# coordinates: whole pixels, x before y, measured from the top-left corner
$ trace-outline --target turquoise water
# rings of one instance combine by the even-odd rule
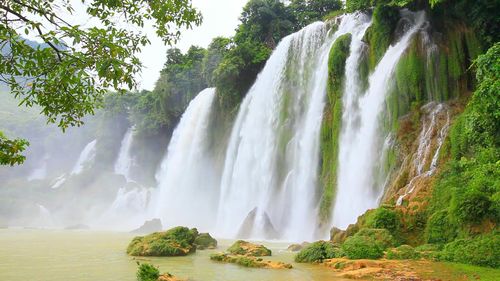
[[[0,229],[0,281],[23,281],[27,280],[46,281],[136,281],[135,275],[137,267],[137,260],[126,255],[125,250],[133,235],[126,233],[94,232],[86,231],[36,230],[16,229]],[[293,263],[293,254],[285,250],[288,245],[281,243],[263,243],[273,251],[272,259],[292,263],[294,268],[290,270],[256,269],[246,268],[231,264],[225,264],[214,262],[208,259],[210,254],[227,248],[233,241],[219,241],[220,246],[218,250],[198,251],[196,254],[184,257],[155,258],[139,259],[150,262],[159,267],[161,272],[168,272],[180,278],[187,278],[199,281],[238,281],[242,280],[265,281],[308,281],[343,280],[335,277],[334,272],[322,266]]]

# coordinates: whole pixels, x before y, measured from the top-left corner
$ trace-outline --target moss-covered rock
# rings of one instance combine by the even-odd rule
[[[127,254],[134,256],[184,256],[196,251],[196,246],[193,244],[199,232],[195,229],[190,229],[186,227],[176,227],[164,232],[158,232],[145,236],[138,236],[133,239],[128,246],[127,250]]]
[[[386,249],[395,245],[395,240],[388,230],[384,229],[362,229],[357,233],[353,236],[346,239],[341,248],[349,259],[377,259],[382,257]]]
[[[231,255],[223,253],[218,253],[216,254],[212,254],[210,257],[211,260],[216,261],[228,263],[232,263],[240,265],[245,267],[258,268],[284,269],[291,269],[293,265],[277,261],[266,261],[261,258],[254,257],[241,255]]]
[[[339,246],[327,241],[317,241],[307,246],[298,253],[295,257],[295,261],[301,263],[306,263],[321,262],[326,259],[337,258],[344,256],[343,252]]]
[[[396,248],[392,248],[387,250],[386,257],[388,259],[400,260],[409,259],[415,260],[420,258],[420,254],[412,247],[408,245],[402,245]]]
[[[309,245],[311,244],[308,242],[304,242],[300,244],[292,244],[288,246],[287,250],[289,251],[296,252],[300,251]]]
[[[217,246],[217,240],[212,237],[211,236],[209,233],[200,233],[195,239],[193,243],[195,243],[194,244],[198,250],[211,249],[215,249]]]
[[[251,256],[256,257],[267,256],[271,256],[272,253],[271,250],[262,245],[255,244],[247,242],[242,240],[238,240],[229,248],[227,250],[230,254],[235,255]]]
[[[330,218],[332,202],[334,201],[336,185],[338,158],[339,137],[342,119],[342,94],[344,81],[346,61],[350,51],[351,34],[345,34],[337,39],[333,45],[329,55],[328,68],[328,76],[327,99],[324,113],[321,132],[321,155],[322,159],[321,178],[324,187],[320,205],[320,220],[323,222],[328,222]]]

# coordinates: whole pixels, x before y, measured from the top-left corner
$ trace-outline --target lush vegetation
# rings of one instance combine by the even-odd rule
[[[394,246],[396,243],[394,238],[387,229],[376,229],[364,228],[351,237],[347,238],[341,247],[345,254],[345,256],[351,259],[376,259],[380,258],[384,255],[384,251],[388,248]]]
[[[143,263],[139,265],[136,275],[138,281],[155,281],[159,279],[160,273],[158,268],[148,263]]]
[[[336,245],[328,241],[318,241],[308,245],[301,250],[295,257],[295,261],[301,263],[306,263],[321,262],[326,259],[338,258],[343,256],[342,250]]]

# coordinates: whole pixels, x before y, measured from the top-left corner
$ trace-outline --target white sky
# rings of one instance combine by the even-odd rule
[[[238,19],[244,6],[248,0],[193,0],[193,5],[203,13],[203,22],[201,26],[196,27],[192,30],[183,31],[180,40],[176,46],[184,52],[188,50],[191,45],[195,45],[206,48],[214,37],[220,36],[224,36],[228,37],[234,35],[234,31],[239,23]],[[142,73],[139,79],[141,89],[152,90],[166,59],[166,50],[168,49],[159,38],[155,36],[153,28],[149,27],[147,31],[151,41],[151,45],[145,47],[139,57],[144,65]]]

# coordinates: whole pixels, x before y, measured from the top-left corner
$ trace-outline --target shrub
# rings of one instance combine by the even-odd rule
[[[412,247],[408,245],[403,245],[396,248],[393,248],[388,250],[386,255],[387,259],[401,260],[406,259],[418,259],[420,258],[420,254]]]
[[[450,221],[447,209],[435,213],[429,217],[426,227],[425,231],[425,235],[427,243],[432,243],[443,244],[452,241],[456,237],[457,229],[455,225]]]
[[[396,212],[392,210],[381,207],[372,212],[367,218],[366,222],[366,226],[371,228],[382,229],[388,229],[393,235],[399,227],[399,221]]]
[[[467,239],[459,239],[447,244],[439,255],[439,259],[446,261],[463,263],[482,266],[487,266],[495,268],[500,268],[500,236],[498,232],[494,232],[489,234]]]
[[[159,278],[160,274],[158,268],[152,265],[147,263],[142,263],[144,264],[140,264],[136,275],[138,281],[155,281]]]
[[[451,210],[455,217],[459,219],[462,223],[476,223],[482,221],[488,214],[491,206],[491,202],[488,196],[483,192],[474,189],[470,189],[463,192],[457,193],[453,198],[451,205]]]
[[[333,243],[325,241],[318,241],[308,245],[299,252],[295,257],[295,261],[300,263],[304,263],[321,262],[326,259],[337,258],[342,257],[343,253],[341,249]]]
[[[394,246],[394,239],[387,229],[363,229],[357,233],[353,236],[348,238],[341,247],[345,254],[349,259],[377,259],[383,256],[384,250],[389,247]]]

